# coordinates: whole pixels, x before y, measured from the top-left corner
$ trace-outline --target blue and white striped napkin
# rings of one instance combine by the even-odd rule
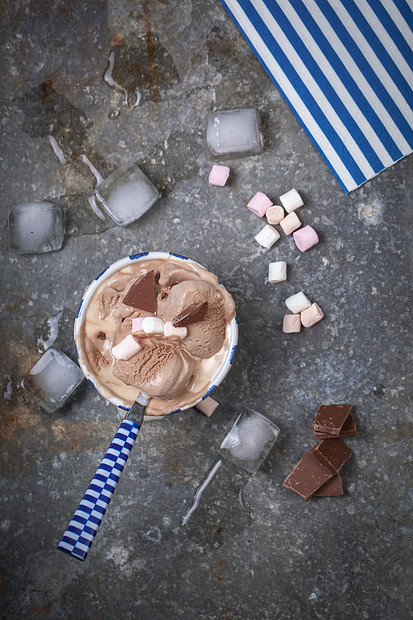
[[[329,166],[346,193],[350,192],[413,151],[413,12],[406,0],[221,0],[236,24]]]

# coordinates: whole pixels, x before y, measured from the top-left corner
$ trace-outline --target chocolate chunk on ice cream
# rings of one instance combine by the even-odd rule
[[[176,327],[185,327],[189,325],[203,320],[204,319],[208,309],[208,302],[197,302],[192,304],[173,319],[172,325]]]
[[[156,302],[155,279],[155,275],[154,270],[152,270],[142,276],[135,282],[131,285],[123,299],[123,303],[143,311],[154,313],[156,312]]]
[[[98,381],[100,392],[108,398],[119,398],[127,406],[131,406],[141,390],[150,393],[151,399],[147,410],[150,415],[161,415],[192,404],[204,395],[207,387],[222,365],[228,351],[229,341],[229,326],[235,315],[235,307],[232,297],[219,282],[216,276],[192,261],[183,261],[169,257],[135,261],[104,278],[89,300],[79,337],[81,341],[79,359]],[[111,350],[132,334],[132,324],[142,324],[143,317],[153,317],[158,326],[157,333],[145,333],[144,328],[133,333],[140,346],[139,350],[128,359],[120,359]],[[193,307],[200,310],[193,323],[192,309],[190,321],[179,331],[171,324],[180,315]]]
[[[173,319],[191,305],[197,302],[208,302],[207,312],[203,320],[187,326],[188,333],[185,342],[186,349],[193,355],[202,358],[208,358],[215,354],[222,346],[225,336],[227,322],[226,318],[225,299],[220,290],[215,287],[210,283],[202,280],[195,281],[182,281],[171,288],[167,297],[158,301],[158,313],[165,318],[164,320],[173,322]]]

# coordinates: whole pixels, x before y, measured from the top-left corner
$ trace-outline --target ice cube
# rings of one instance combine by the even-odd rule
[[[98,201],[115,223],[121,226],[125,226],[138,219],[155,203],[159,196],[158,191],[151,182],[137,166],[133,165],[125,169],[123,168],[117,170],[108,177],[104,182],[99,185],[95,191],[95,195]]]
[[[216,112],[208,115],[207,130],[207,140],[208,148],[215,157],[243,156],[257,154],[261,153],[263,149],[263,141],[259,126],[259,116],[255,109],[251,108],[249,109],[241,109]]]
[[[37,400],[45,410],[51,413],[62,406],[76,390],[84,379],[84,375],[78,365],[62,352],[58,349],[50,348],[43,355],[23,379],[22,384],[23,389]]]
[[[60,249],[63,243],[64,237],[64,218],[62,208],[49,202],[30,202],[16,205],[10,209],[9,216],[9,246],[11,251],[19,254],[47,252]]]
[[[232,463],[252,473],[256,473],[270,451],[278,436],[279,432],[279,428],[267,418],[258,412],[251,410],[246,410],[239,416],[228,434],[221,443],[220,450],[220,455],[227,459]]]

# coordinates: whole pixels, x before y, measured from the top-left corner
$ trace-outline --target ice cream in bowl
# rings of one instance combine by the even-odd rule
[[[189,408],[207,396],[225,377],[231,365],[236,350],[238,334],[234,301],[216,276],[196,262],[172,253],[146,252],[121,259],[104,270],[88,287],[80,304],[75,323],[75,338],[80,366],[85,375],[104,398],[127,411],[105,455],[58,545],[58,549],[77,559],[84,561],[95,537],[142,424],[145,415],[163,415]]]
[[[207,396],[225,377],[231,365],[236,350],[238,333],[234,301],[217,277],[197,262],[175,254],[163,252],[147,252],[126,257],[114,263],[106,269],[90,284],[81,302],[75,323],[75,338],[80,365],[85,375],[103,397],[119,407],[129,410],[141,391],[151,396],[146,412],[150,415],[162,415],[191,407]]]

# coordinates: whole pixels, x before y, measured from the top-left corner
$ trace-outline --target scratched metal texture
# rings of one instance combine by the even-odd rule
[[[412,158],[406,159],[346,197],[217,0],[90,0],[21,0],[4,0],[1,10],[1,227],[1,445],[0,591],[2,618],[111,618],[224,620],[411,618],[411,561],[407,544],[412,532],[408,472],[412,459],[411,378],[411,290]],[[19,382],[55,336],[55,345],[76,360],[72,335],[74,315],[86,285],[109,264],[122,256],[148,250],[166,250],[189,256],[217,273],[236,301],[241,336],[233,369],[213,395],[221,404],[209,420],[196,409],[145,423],[86,562],[82,564],[56,551],[56,546],[111,439],[122,415],[87,383],[63,409],[50,415],[25,397]],[[359,437],[347,441],[354,454],[342,469],[345,496],[304,501],[281,484],[313,441],[310,425],[319,403],[353,403]],[[221,469],[186,528],[179,525],[196,489],[215,461],[220,442],[244,403],[265,414],[281,428],[280,438],[260,471],[252,477],[230,466]],[[79,156],[84,153],[104,177],[121,165],[136,161],[161,191],[161,201],[138,221],[124,229],[98,219],[87,203],[95,179]],[[266,149],[261,155],[226,161],[232,174],[223,189],[207,184],[212,160],[206,149],[205,128],[209,111],[254,106],[260,113]],[[17,256],[8,252],[7,211],[15,203],[46,199],[61,205],[66,211],[67,230],[63,249],[49,254]],[[318,231],[321,243],[302,255],[285,235],[267,252],[253,240],[263,223],[245,207],[257,190],[267,193],[273,201],[294,186],[306,203],[296,214]],[[324,320],[299,334],[281,333],[285,297],[302,290],[325,311]],[[288,281],[271,285],[266,282],[269,261],[288,262]],[[111,52],[115,60],[112,77],[130,93],[130,100],[103,80]],[[48,135],[54,135],[66,160],[62,166],[51,147]]]

